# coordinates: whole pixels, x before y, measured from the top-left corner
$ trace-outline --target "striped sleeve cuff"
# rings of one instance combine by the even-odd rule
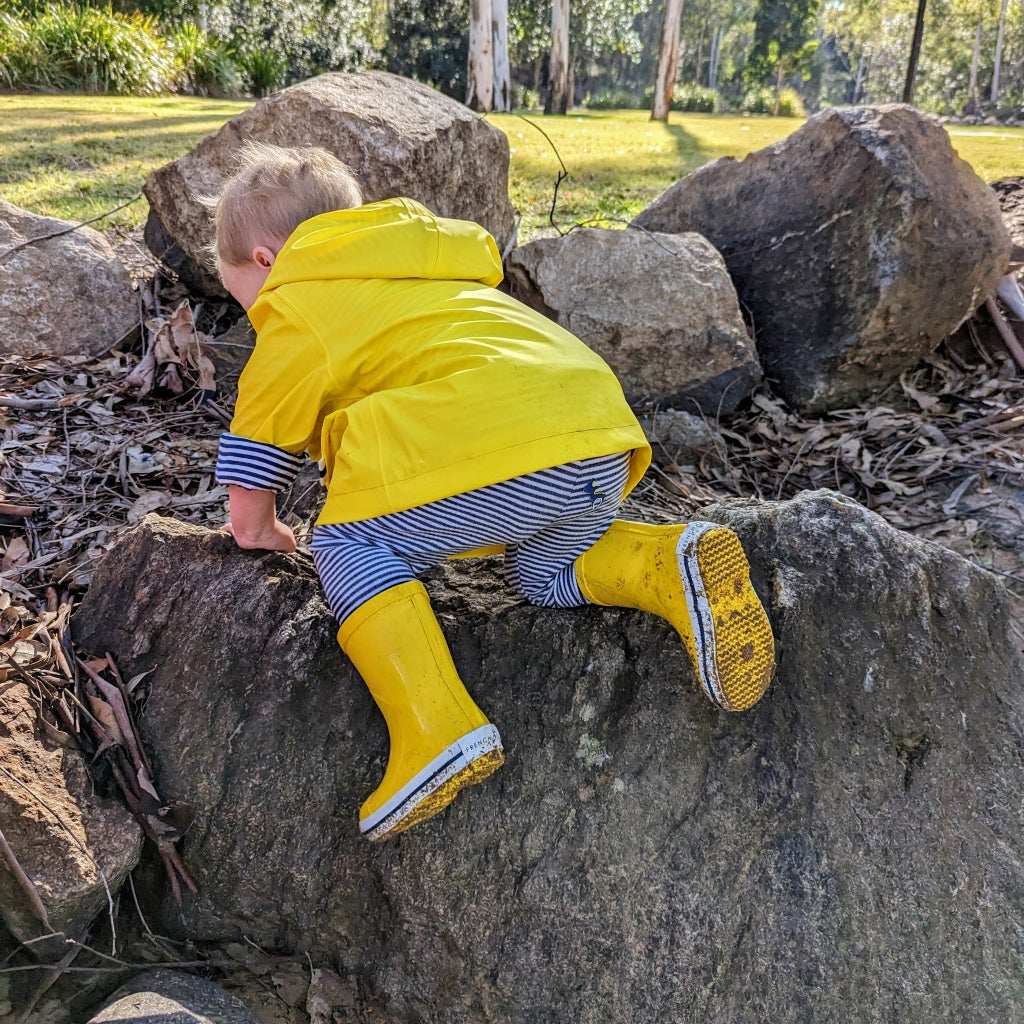
[[[277,491],[286,490],[294,480],[306,456],[293,454],[271,445],[254,441],[228,433],[221,435],[216,468],[216,479],[218,484],[235,485],[250,489]]]

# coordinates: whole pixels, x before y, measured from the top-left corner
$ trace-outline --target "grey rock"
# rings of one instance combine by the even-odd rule
[[[543,610],[513,599],[485,563],[446,565],[428,584],[457,663],[475,696],[502,731],[508,757],[503,770],[437,817],[379,848],[358,839],[355,810],[382,772],[386,732],[360,682],[340,655],[307,558],[235,552],[226,537],[150,516],[106,557],[73,624],[86,649],[112,650],[126,673],[155,669],[143,724],[162,794],[194,803],[199,817],[182,850],[201,887],[179,915],[166,897],[152,892],[145,907],[153,928],[203,941],[243,934],[265,947],[305,949],[361,983],[395,1022],[502,1024],[782,1020],[835,1024],[857,1021],[1013,1020],[1024,998],[1024,939],[1014,912],[1024,895],[1024,785],[1019,760],[1024,738],[1024,665],[1009,636],[1006,593],[994,577],[939,546],[901,533],[853,502],[829,491],[772,504],[729,502],[704,510],[705,517],[732,524],[743,540],[778,636],[779,676],[760,705],[742,716],[719,713],[701,697],[676,636],[656,617],[618,609]]]
[[[740,314],[735,291],[721,256],[706,239],[696,234],[664,234],[581,228],[558,238],[539,239],[512,251],[505,263],[510,292],[575,334],[609,363],[632,401],[649,398],[713,414],[732,411],[761,379],[760,364]]]
[[[45,354],[60,357],[97,355],[133,331],[139,323],[138,300],[128,273],[103,235],[89,227],[73,228],[71,223],[34,214],[0,200],[0,356]],[[65,232],[44,240],[44,236]]]
[[[985,300],[1008,265],[1009,241],[994,194],[953,150],[947,132],[911,107],[896,105],[823,111],[786,139],[739,160],[720,158],[676,183],[637,217],[633,224],[654,231],[699,231],[724,255],[741,302],[752,318],[761,365],[790,404],[809,412],[848,406],[872,394],[922,359]]]
[[[718,455],[721,462],[728,445],[719,431],[706,420],[681,410],[666,409],[640,417],[640,422],[654,450],[655,459],[665,454],[674,462],[697,461],[703,456]]]
[[[268,96],[206,138],[184,156],[150,174],[143,187],[151,209],[144,236],[150,249],[177,271],[190,286],[213,296],[227,294],[206,265],[206,247],[213,238],[209,212],[194,197],[216,195],[224,178],[232,172],[235,152],[243,142],[254,139],[285,146],[312,145],[323,147],[345,161],[361,184],[366,202],[402,195],[421,201],[439,215],[476,221],[493,234],[502,249],[513,238],[514,216],[508,194],[509,151],[506,136],[462,104],[410,79],[377,71],[324,74]]]
[[[88,1024],[193,1024],[259,1024],[258,1019],[241,1002],[211,981],[180,971],[156,968],[141,973],[115,992],[100,1011],[90,1018]]]
[[[97,796],[83,757],[74,749],[67,749],[43,739],[36,731],[36,703],[24,684],[10,679],[0,685],[0,767],[0,826],[20,865],[36,887],[47,914],[49,929],[34,916],[28,898],[0,858],[0,913],[12,934],[23,943],[53,931],[69,935],[84,929],[108,905],[107,886],[114,895],[140,856],[144,833],[123,804]],[[42,959],[63,945],[60,936],[48,944],[34,944],[33,949]]]

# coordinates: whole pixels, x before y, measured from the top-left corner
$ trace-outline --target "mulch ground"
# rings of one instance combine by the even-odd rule
[[[229,359],[234,342],[213,337],[234,315],[226,304],[193,305],[178,286],[153,287],[152,265],[134,239],[122,239],[121,254],[134,259],[144,308],[139,336],[95,358],[60,360],[45,357],[9,359],[0,369],[0,686],[8,679],[36,679],[39,694],[60,696],[69,715],[81,727],[81,710],[98,692],[78,665],[68,629],[68,615],[87,590],[95,564],[146,513],[157,512],[216,529],[226,518],[226,489],[216,484],[213,473],[218,437],[227,424],[239,359]],[[1024,375],[982,313],[924,362],[868,404],[815,417],[801,417],[765,386],[744,409],[707,425],[713,442],[700,450],[657,448],[655,466],[628,501],[628,514],[655,522],[684,519],[709,502],[730,496],[782,501],[806,489],[832,488],[856,499],[895,527],[942,544],[998,575],[1012,596],[1016,632],[1024,650]],[[282,505],[282,517],[307,541],[315,511],[306,483]],[[75,727],[51,713],[48,727],[70,735]],[[118,683],[113,664],[107,678]],[[94,661],[89,671],[107,671]]]

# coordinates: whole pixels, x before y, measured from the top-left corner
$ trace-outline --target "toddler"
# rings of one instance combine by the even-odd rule
[[[641,609],[665,617],[680,634],[705,694],[722,709],[746,710],[762,696],[773,670],[774,646],[769,622],[750,583],[746,558],[734,533],[711,522],[655,526],[616,520],[616,510],[650,465],[650,447],[610,368],[577,338],[496,288],[503,275],[494,239],[475,223],[439,218],[409,198],[362,204],[359,186],[343,164],[321,149],[248,145],[215,203],[215,254],[222,283],[248,312],[258,340],[240,379],[234,418],[220,442],[216,479],[229,487],[230,532],[242,548],[293,551],[296,538],[275,515],[275,493],[287,488],[307,455],[326,466],[326,501],[313,531],[312,555],[339,628],[338,641],[359,672],[387,721],[391,747],[383,780],[360,808],[360,830],[374,841],[394,835],[442,810],[461,788],[490,776],[504,761],[500,736],[463,687],[418,574],[452,555],[503,549],[508,581],[532,603],[549,607],[601,605]]]

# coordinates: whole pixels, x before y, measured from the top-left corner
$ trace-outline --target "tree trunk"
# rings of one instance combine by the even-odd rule
[[[866,80],[868,63],[862,53],[858,60],[858,68],[853,91],[852,104],[855,105],[862,101],[864,85]]]
[[[711,54],[709,64],[708,83],[708,87],[713,90],[717,90],[717,82],[723,33],[720,27],[716,29],[712,42]]]
[[[569,10],[569,0],[552,0],[551,41],[548,90],[545,105],[545,113],[566,114],[568,102],[568,92]]]
[[[207,11],[208,5],[204,0],[200,0],[196,5],[195,18],[195,25],[201,32],[206,33],[208,29],[208,24]]]
[[[467,104],[471,109],[481,112],[490,112],[493,108],[494,86],[494,67],[492,41],[492,0],[470,0],[469,50],[468,64]]]
[[[508,44],[508,0],[492,0],[492,25],[494,81],[493,109],[500,112],[509,112],[511,108],[511,86]]]
[[[773,110],[773,116],[778,116],[780,108],[781,93],[783,73],[781,60],[776,69],[775,92]]]
[[[1006,14],[1009,0],[1002,0],[998,28],[992,83],[990,99],[993,104],[998,103],[999,84]]]
[[[969,82],[967,109],[967,113],[973,114],[977,112],[979,104],[977,83],[980,58],[980,52],[982,25],[980,19],[976,27]]]
[[[684,0],[666,0],[657,73],[652,103],[651,119],[667,122],[677,70],[679,53],[680,21]]]
[[[906,78],[903,93],[902,101],[907,104],[912,104],[915,81],[923,34],[926,5],[927,0],[918,0],[917,11]]]

